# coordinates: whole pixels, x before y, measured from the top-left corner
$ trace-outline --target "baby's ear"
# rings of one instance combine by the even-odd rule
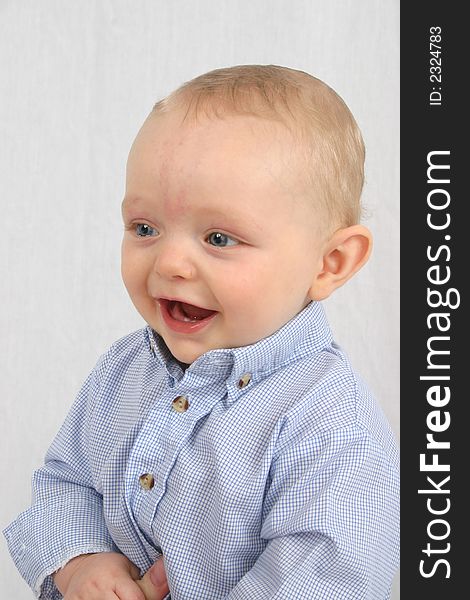
[[[321,270],[317,273],[309,292],[309,297],[313,300],[322,300],[328,297],[336,289],[348,281],[368,260],[372,247],[372,236],[369,230],[360,224],[337,230],[325,245],[323,256],[323,264]]]

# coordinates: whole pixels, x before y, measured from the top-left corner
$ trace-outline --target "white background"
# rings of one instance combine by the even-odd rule
[[[1,293],[0,430],[1,472],[0,529],[30,504],[30,472],[41,464],[45,452],[81,384],[99,356],[116,339],[143,325],[121,284],[119,261],[121,231],[120,213],[126,156],[133,138],[154,102],[188,79],[214,68],[245,63],[278,64],[305,70],[325,80],[343,96],[362,129],[367,149],[365,201],[368,213],[365,223],[374,232],[375,246],[371,261],[355,278],[325,303],[337,341],[343,345],[382,405],[398,436],[399,384],[399,0],[217,0],[101,0],[0,0],[0,277]],[[0,539],[0,599],[26,600],[32,597],[7,555],[5,540]],[[393,599],[400,596],[396,584]]]

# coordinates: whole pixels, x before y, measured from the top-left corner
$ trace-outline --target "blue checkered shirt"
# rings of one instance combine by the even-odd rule
[[[246,347],[208,351],[184,371],[167,350],[161,339],[148,327],[120,339],[99,360],[83,386],[67,418],[47,454],[44,466],[33,475],[34,503],[5,530],[12,556],[23,577],[42,599],[62,598],[49,575],[77,554],[106,551],[121,551],[144,572],[163,552],[172,600],[251,599],[381,600],[389,598],[391,582],[398,564],[398,459],[395,441],[383,414],[332,338],[321,304],[312,303],[274,335]]]

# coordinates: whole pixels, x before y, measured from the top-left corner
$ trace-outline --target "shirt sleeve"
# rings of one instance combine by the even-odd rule
[[[259,600],[275,600],[296,598],[322,600],[329,597],[338,600],[385,600],[390,597],[391,583],[398,564],[398,540],[399,534],[398,471],[378,444],[369,438],[367,432],[344,429],[292,444],[283,450],[273,465],[271,486],[266,499],[267,510],[260,535],[269,542],[254,565],[227,596],[227,600],[240,600],[253,597]]]
[[[56,600],[62,598],[54,584],[51,575],[75,556],[86,553],[117,550],[107,530],[103,514],[102,496],[94,489],[87,456],[87,415],[100,386],[100,376],[106,367],[106,355],[103,355],[83,385],[67,418],[47,453],[44,466],[33,474],[33,505],[21,514],[4,532],[11,555],[19,571],[38,598],[45,600]]]

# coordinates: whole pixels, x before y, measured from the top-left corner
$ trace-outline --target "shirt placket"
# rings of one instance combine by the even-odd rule
[[[159,402],[159,410],[150,412],[134,443],[130,453],[127,473],[126,500],[136,522],[147,540],[158,546],[158,540],[154,539],[152,525],[159,503],[165,494],[166,482],[181,449],[190,438],[198,421],[207,415],[224,394],[224,386],[217,386],[217,389],[192,391],[191,387],[187,385],[176,385],[172,390],[167,390],[164,397]],[[167,406],[165,410],[161,410],[162,403]]]

